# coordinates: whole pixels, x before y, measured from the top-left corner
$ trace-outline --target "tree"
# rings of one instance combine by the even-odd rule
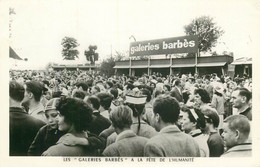
[[[62,56],[64,60],[75,60],[76,56],[78,59],[79,51],[75,48],[79,46],[79,45],[76,39],[71,37],[64,37],[62,40],[61,44],[63,47],[62,52]]]
[[[202,16],[200,17],[195,19],[189,24],[183,27],[186,34],[187,35],[198,35],[198,37],[199,45],[198,43],[199,52],[204,52],[211,51],[212,48],[216,46],[218,38],[223,35],[224,31],[218,26],[217,26],[215,22],[213,22],[213,18],[212,18],[208,16]]]
[[[114,75],[115,71],[115,69],[113,68],[115,65],[115,58],[113,57],[109,57],[111,58],[108,58],[102,61],[104,62],[101,63],[100,70],[101,74],[104,74],[109,77],[113,75]]]
[[[95,45],[92,46],[91,44],[89,47],[89,50],[84,52],[85,55],[87,60],[91,62],[91,65],[94,65],[95,63],[95,61],[97,61],[99,57],[99,54],[95,52],[97,50],[97,46]]]

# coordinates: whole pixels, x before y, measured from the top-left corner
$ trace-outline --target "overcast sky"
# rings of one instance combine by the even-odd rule
[[[32,1],[25,0],[10,3],[10,7],[15,9],[16,15],[12,15],[12,35],[10,45],[13,47],[20,57],[29,59],[25,66],[32,68],[39,68],[44,67],[49,61],[56,62],[62,59],[61,54],[61,39],[66,36],[77,38],[79,45],[80,59],[85,61],[84,50],[88,49],[89,45],[94,44],[98,46],[98,52],[102,60],[112,53],[111,52],[115,53],[115,50],[124,52],[129,49],[129,43],[134,40],[129,38],[132,34],[138,41],[163,38],[176,37],[185,35],[183,27],[191,22],[192,19],[203,15],[207,15],[213,17],[215,22],[225,31],[224,35],[219,39],[220,44],[214,49],[221,54],[224,50],[234,52],[234,58],[245,57],[254,57],[258,51],[260,32],[260,1],[256,0],[252,1],[248,0],[213,0],[209,1],[201,0],[189,0],[176,1],[172,0],[168,1],[164,0],[143,0],[129,1],[125,0],[83,1],[42,0]]]

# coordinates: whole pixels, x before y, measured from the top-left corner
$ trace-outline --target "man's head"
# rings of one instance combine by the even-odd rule
[[[24,86],[25,91],[24,96],[23,103],[28,104],[32,101],[39,102],[40,102],[43,90],[43,86],[40,82],[34,81],[28,81],[30,82],[26,82]]]
[[[21,102],[23,100],[24,96],[25,89],[24,88],[22,85],[15,81],[10,81],[9,84],[9,97],[13,100],[17,102]]]
[[[154,114],[153,119],[153,123],[156,130],[159,131],[164,127],[165,127],[165,124],[175,124],[177,121],[179,117],[180,112],[180,108],[177,100],[174,98],[170,96],[163,95],[156,98],[154,103],[153,106],[153,110]]]
[[[233,104],[234,108],[238,108],[239,109],[245,106],[246,104],[247,106],[252,97],[252,94],[248,89],[244,88],[238,88],[234,90],[231,97],[231,103]]]
[[[248,118],[242,115],[234,115],[227,117],[224,121],[223,126],[224,132],[223,130],[222,136],[226,147],[229,148],[230,148],[238,144],[245,143],[248,139],[250,131],[250,126]]]
[[[100,93],[98,93],[97,96],[99,98],[101,107],[105,110],[109,110],[111,103],[113,99],[113,96],[111,94],[102,92]]]

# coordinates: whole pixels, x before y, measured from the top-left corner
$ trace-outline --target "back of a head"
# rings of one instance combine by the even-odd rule
[[[219,121],[220,123],[219,117],[216,110],[210,107],[205,107],[201,109],[201,111],[205,116],[207,122],[212,123],[215,128],[217,128],[219,125]]]
[[[35,81],[30,81],[25,83],[26,85],[26,90],[32,93],[34,96],[35,101],[39,102],[41,98],[43,89],[43,85],[39,82]]]
[[[15,81],[10,81],[9,84],[9,96],[14,100],[18,102],[21,102],[22,101],[24,97],[24,93],[25,91],[23,86],[22,85]]]
[[[180,112],[180,108],[177,100],[174,98],[168,95],[161,95],[156,98],[154,103],[153,106],[153,110],[156,115],[157,112],[165,123],[174,123],[178,120]]]
[[[85,97],[85,92],[80,90],[77,90],[73,95],[74,98],[84,99]]]
[[[242,133],[242,138],[243,136],[245,141],[248,137],[250,132],[250,124],[248,118],[243,115],[232,115],[228,117],[223,121],[223,122],[228,124],[228,128],[232,131],[235,132],[237,129],[241,135]]]
[[[80,100],[72,98],[67,98],[65,99],[60,101],[58,108],[61,115],[62,115],[65,117],[65,121],[66,121],[73,124],[76,131],[79,132],[83,131],[84,130],[88,130],[90,124],[92,120],[92,113],[93,111],[91,107],[87,104],[82,101],[84,100]]]
[[[83,91],[87,91],[88,89],[88,84],[85,82],[80,82],[76,84],[77,88],[82,87]]]
[[[110,91],[110,92],[114,97],[114,99],[117,99],[118,95],[118,90],[116,88],[112,88]]]
[[[110,107],[111,103],[113,99],[113,96],[111,94],[103,92],[99,93],[98,92],[97,97],[98,97],[100,101],[100,105],[106,110],[108,110]]]
[[[194,94],[199,94],[201,98],[201,101],[204,103],[210,103],[210,101],[211,103],[209,94],[205,89],[199,88],[194,90]]]
[[[111,112],[109,117],[112,122],[112,125],[116,128],[122,129],[126,128],[130,128],[130,127],[132,123],[132,110],[127,106],[121,105],[117,107],[113,110]]]
[[[90,96],[89,98],[88,96],[87,102],[92,104],[93,108],[96,110],[98,110],[100,106],[100,102],[98,98],[95,96]]]

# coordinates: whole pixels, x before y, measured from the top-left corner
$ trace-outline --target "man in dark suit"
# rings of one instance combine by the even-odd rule
[[[10,156],[26,156],[27,154],[28,149],[32,142],[38,131],[45,123],[42,121],[31,116],[27,113],[24,110],[21,106],[21,103],[24,97],[24,93],[25,91],[24,87],[20,84],[12,80],[9,84],[9,103],[10,107],[9,110],[10,118],[9,116],[10,122],[9,131],[10,139],[9,146]]]
[[[175,86],[171,92],[170,93],[171,96],[176,98],[178,101],[179,102],[183,102],[182,88],[182,84],[180,80],[178,78],[175,82]]]

